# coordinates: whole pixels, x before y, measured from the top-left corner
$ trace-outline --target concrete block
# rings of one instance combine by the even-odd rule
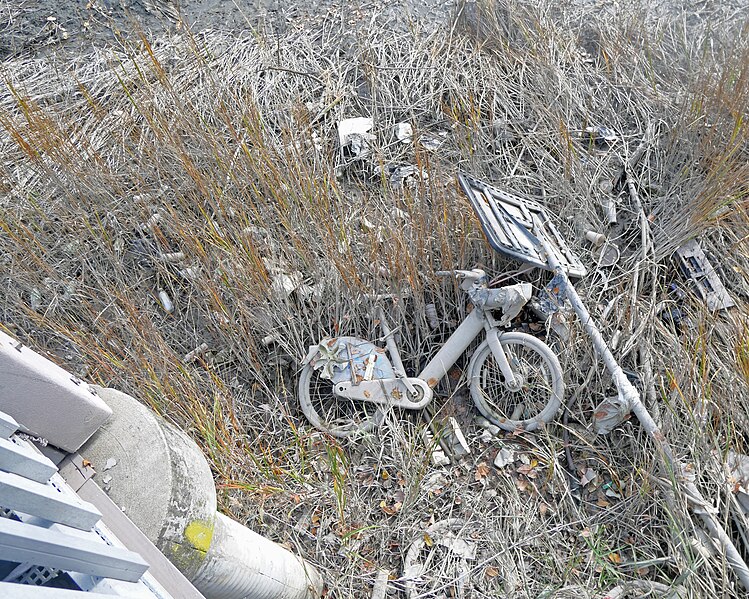
[[[90,440],[81,450],[81,455],[90,462],[97,473],[94,479],[145,535],[158,548],[190,579],[200,567],[211,538],[216,512],[216,493],[211,471],[201,451],[185,434],[173,427],[131,396],[113,389],[97,388],[97,392],[113,411],[114,415]]]
[[[0,409],[16,420],[24,431],[44,438],[53,445],[69,452],[76,451],[111,415],[111,409],[94,393],[89,385],[77,379],[62,368],[0,331]]]

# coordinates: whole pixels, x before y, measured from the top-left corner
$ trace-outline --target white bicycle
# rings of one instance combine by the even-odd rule
[[[469,296],[473,309],[416,377],[408,377],[383,310],[378,311],[386,349],[355,337],[328,338],[313,346],[304,360],[298,387],[298,397],[305,416],[315,427],[336,437],[344,437],[373,430],[383,422],[386,411],[393,407],[415,410],[423,408],[432,400],[434,388],[483,330],[487,338],[474,350],[467,372],[471,397],[481,414],[502,429],[510,431],[532,431],[553,419],[561,405],[564,393],[563,374],[557,357],[544,342],[526,333],[502,331],[530,299],[532,287],[527,283],[489,289],[486,273],[480,269],[437,272],[439,276],[457,276],[461,287]],[[492,313],[501,309],[502,315],[498,321]]]

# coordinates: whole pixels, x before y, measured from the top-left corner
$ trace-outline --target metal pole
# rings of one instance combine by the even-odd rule
[[[680,485],[692,506],[692,511],[699,516],[710,533],[719,543],[725,553],[727,560],[744,587],[749,591],[749,568],[729,536],[710,511],[710,506],[696,486],[684,476],[684,466],[675,456],[667,440],[641,400],[639,392],[629,381],[611,352],[601,333],[545,238],[539,234],[538,239],[544,249],[549,266],[564,280],[568,299],[598,353],[612,377],[619,393],[619,400],[634,413],[659,450],[659,455],[669,474],[673,494]]]

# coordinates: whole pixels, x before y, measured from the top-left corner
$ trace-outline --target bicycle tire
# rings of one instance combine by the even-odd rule
[[[308,363],[301,371],[298,382],[298,398],[303,412],[308,421],[318,429],[338,438],[345,438],[352,435],[370,432],[379,426],[384,421],[384,412],[379,406],[370,403],[350,400],[336,396],[333,392],[333,381],[320,377],[318,372]]]
[[[476,350],[469,365],[470,395],[480,413],[489,421],[507,431],[534,431],[542,424],[550,422],[558,412],[564,396],[564,382],[562,369],[556,356],[545,343],[530,335],[518,332],[501,333],[499,338],[513,372],[522,378],[522,388],[512,392],[504,383],[504,378],[486,340]]]

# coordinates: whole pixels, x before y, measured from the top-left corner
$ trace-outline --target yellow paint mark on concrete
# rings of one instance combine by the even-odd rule
[[[189,543],[197,550],[206,553],[210,546],[214,529],[213,522],[196,520],[189,523],[185,530],[184,536]]]

